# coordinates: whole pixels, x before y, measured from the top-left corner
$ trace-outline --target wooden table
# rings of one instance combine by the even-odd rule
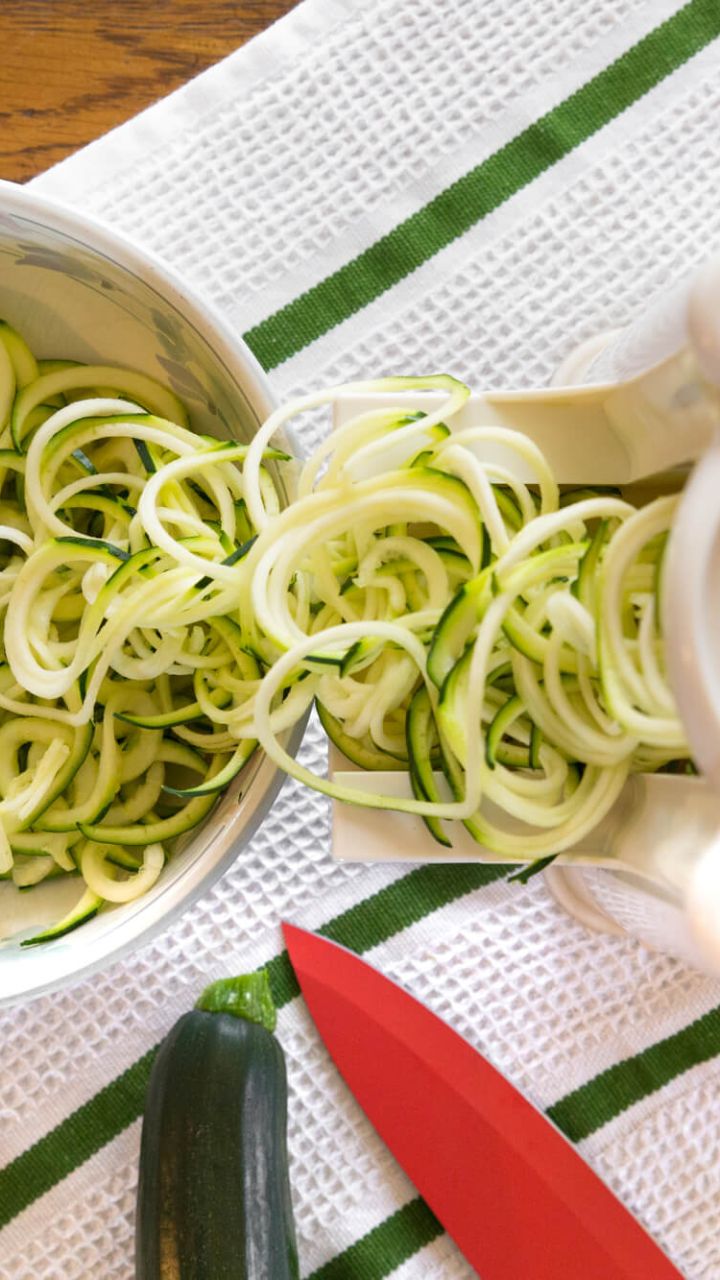
[[[27,180],[179,86],[244,43],[294,6],[295,0],[0,0],[0,177],[20,181]]]

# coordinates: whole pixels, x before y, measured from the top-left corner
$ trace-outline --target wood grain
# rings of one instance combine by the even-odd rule
[[[236,49],[294,6],[293,0],[93,0],[0,0],[0,177],[23,182],[130,117]]]

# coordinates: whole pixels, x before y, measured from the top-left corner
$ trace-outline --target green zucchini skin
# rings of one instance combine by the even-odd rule
[[[276,1038],[262,1026],[227,1014],[193,1010],[179,1019],[160,1048],[151,1073],[142,1132],[136,1226],[136,1280],[298,1280],[299,1272],[288,1172],[287,1141],[287,1085],[284,1055]]]

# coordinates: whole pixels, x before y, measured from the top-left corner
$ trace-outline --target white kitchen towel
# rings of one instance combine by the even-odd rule
[[[443,370],[481,387],[543,384],[578,340],[629,321],[639,306],[720,243],[720,6],[717,0],[593,0],[306,0],[268,32],[164,101],[35,181],[34,188],[97,215],[166,259],[219,307],[255,349],[281,396],[349,378]],[[1,1013],[0,1276],[4,1280],[130,1280],[140,1111],[153,1048],[207,980],[269,961],[281,1007],[278,1030],[289,1066],[291,1168],[302,1276],[322,1280],[464,1280],[473,1273],[389,1156],[331,1067],[291,981],[277,925],[282,915],[329,932],[376,962],[447,1018],[550,1114],[662,1244],[688,1280],[720,1280],[716,1211],[720,1189],[720,984],[630,940],[590,935],[555,906],[539,876],[524,887],[492,868],[335,865],[330,858],[327,802],[288,781],[258,835],[206,897],[148,946],[81,984]],[[322,770],[323,740],[315,727],[306,738],[304,759]]]

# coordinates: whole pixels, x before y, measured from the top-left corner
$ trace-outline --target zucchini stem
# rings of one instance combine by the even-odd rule
[[[204,989],[195,1006],[198,1010],[214,1013],[225,1013],[261,1025],[271,1033],[275,1030],[277,1019],[277,1013],[273,1000],[267,970],[260,970],[255,972],[213,982]]]

